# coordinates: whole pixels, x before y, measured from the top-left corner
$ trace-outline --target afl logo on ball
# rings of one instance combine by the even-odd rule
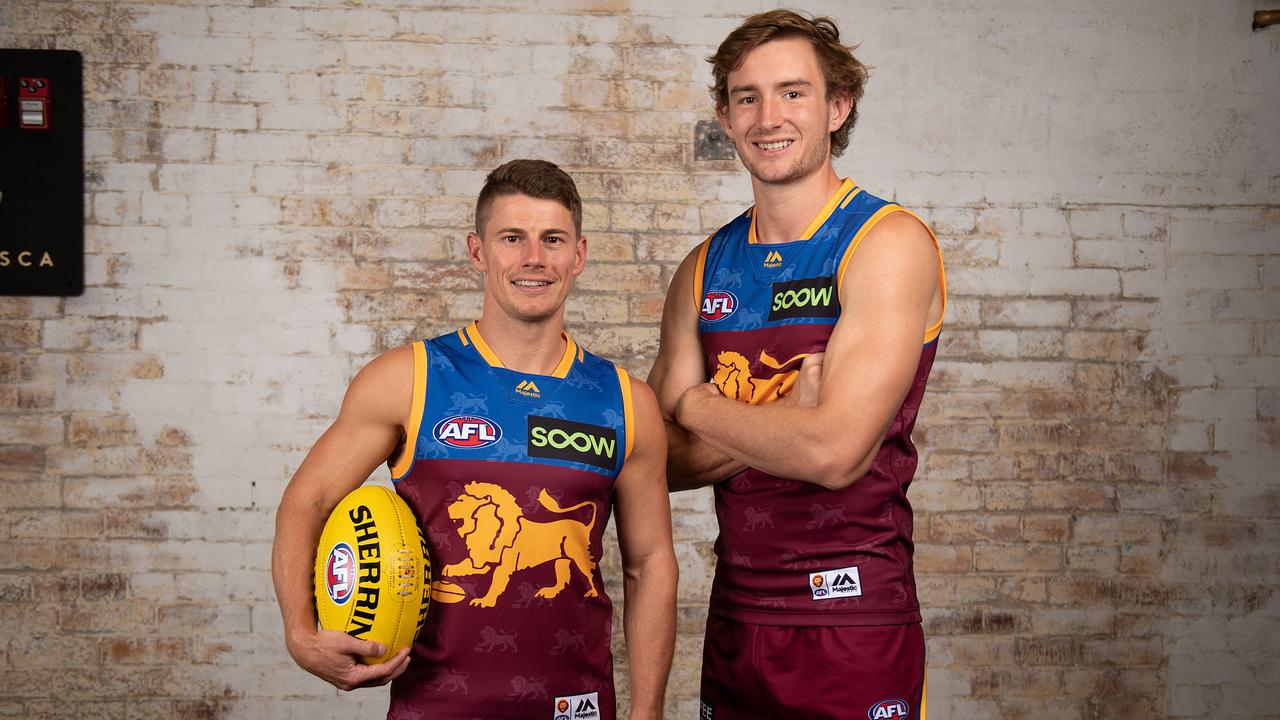
[[[348,544],[344,542],[334,546],[329,553],[326,565],[326,586],[330,598],[336,605],[344,605],[353,594],[356,565],[354,553]]]
[[[502,434],[500,426],[486,418],[475,416],[454,416],[439,422],[432,432],[437,441],[448,446],[464,449],[476,449],[489,446],[501,439]]]
[[[700,316],[702,320],[712,323],[725,319],[734,313],[739,305],[735,295],[727,291],[708,291],[703,298]]]

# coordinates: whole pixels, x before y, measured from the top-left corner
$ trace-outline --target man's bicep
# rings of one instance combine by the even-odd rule
[[[926,324],[937,287],[938,267],[937,253],[927,230],[911,217],[902,215],[903,222],[892,216],[884,221],[894,220],[881,235],[871,235],[856,252],[843,283],[841,316],[829,340],[824,357],[819,403],[827,422],[837,427],[856,427],[863,444],[878,443],[909,390],[917,372]]]
[[[642,556],[663,547],[671,548],[670,510],[666,477],[666,436],[662,418],[653,391],[644,383],[632,379],[635,441],[631,455],[627,459],[617,480],[615,508],[620,547],[624,558]]]
[[[648,378],[648,384],[653,388],[664,417],[672,419],[676,404],[682,393],[690,387],[706,381],[705,362],[698,327],[698,310],[694,293],[694,278],[697,262],[700,256],[699,249],[695,248],[678,268],[669,287],[663,313],[659,352]]]

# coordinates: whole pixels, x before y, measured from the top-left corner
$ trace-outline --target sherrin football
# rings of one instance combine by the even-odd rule
[[[387,650],[383,656],[362,658],[366,664],[382,663],[404,647],[411,646],[422,626],[428,609],[431,578],[429,559],[422,533],[409,506],[392,490],[375,484],[355,489],[339,502],[326,522],[319,541],[315,563],[314,586],[317,613],[321,628],[341,631],[359,639],[382,642]]]

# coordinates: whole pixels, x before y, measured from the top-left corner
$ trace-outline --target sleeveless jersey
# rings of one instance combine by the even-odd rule
[[[566,334],[566,354],[552,375],[523,374],[504,368],[473,324],[461,331],[414,344],[413,406],[418,414],[407,429],[406,447],[392,470],[396,490],[414,510],[424,532],[432,568],[432,600],[407,671],[393,683],[388,719],[441,718],[612,720],[615,714],[611,646],[612,607],[599,570],[603,532],[610,516],[613,485],[633,444],[630,381],[624,370],[583,350]]]
[[[720,531],[715,547],[717,561],[709,612],[743,622],[772,625],[875,625],[920,622],[912,565],[912,510],[906,496],[918,459],[910,437],[936,349],[941,322],[928,329],[913,383],[866,475],[844,490],[832,491],[813,484],[785,479],[749,468],[713,488]],[[752,209],[730,222],[705,242],[695,271],[694,292],[700,303],[700,331],[708,375],[727,397],[750,403],[771,402],[791,389],[804,356],[823,351],[840,315],[840,284],[861,240],[882,218],[903,208],[871,195],[847,180],[798,241],[758,245]]]

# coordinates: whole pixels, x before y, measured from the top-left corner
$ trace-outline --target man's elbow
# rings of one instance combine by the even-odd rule
[[[863,453],[844,450],[830,450],[817,454],[808,465],[813,469],[808,480],[828,490],[843,490],[849,488],[869,471],[877,448],[873,448],[870,452]]]

